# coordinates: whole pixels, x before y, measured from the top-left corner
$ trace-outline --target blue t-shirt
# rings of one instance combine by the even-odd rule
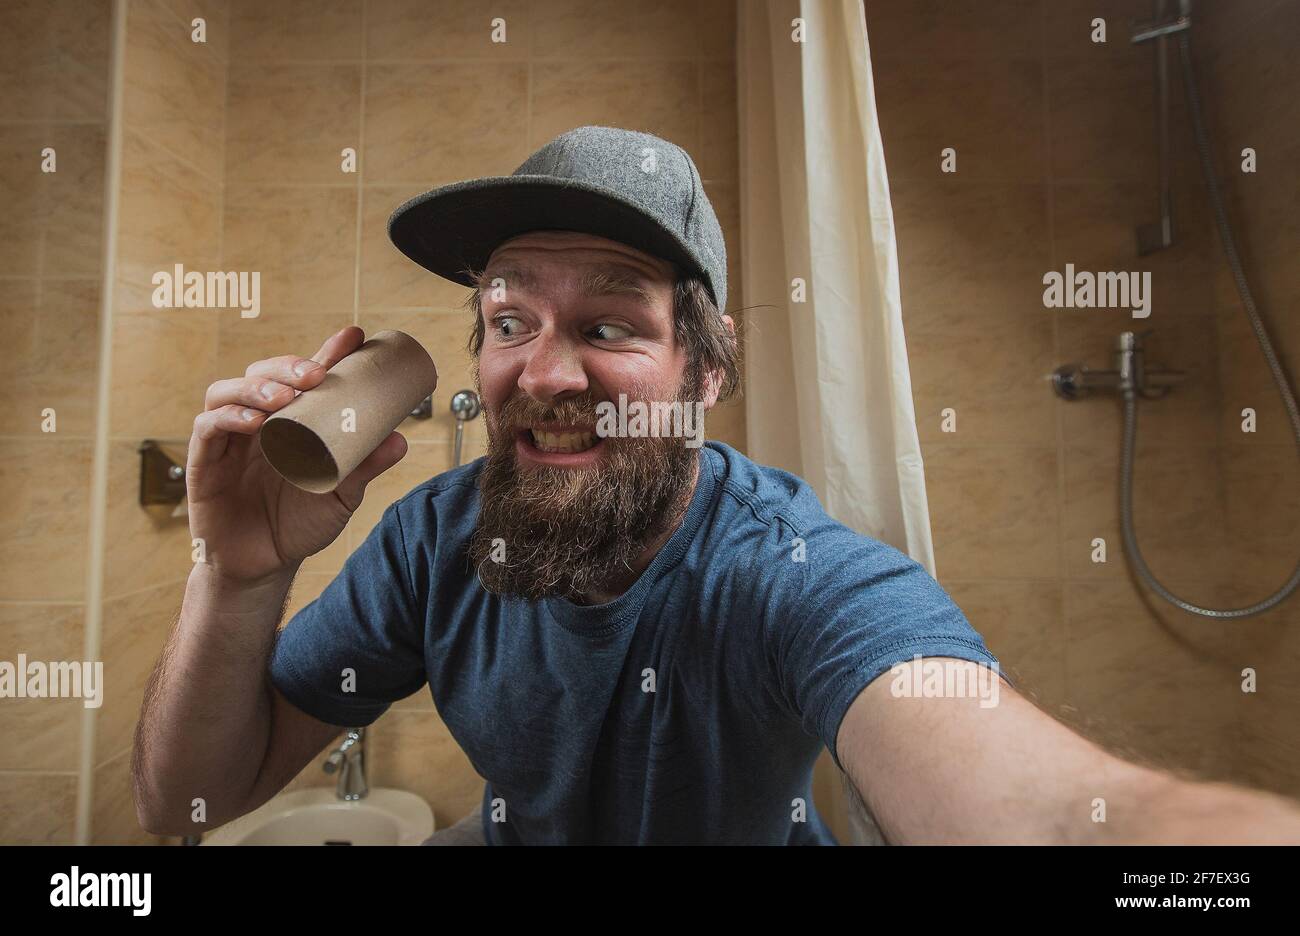
[[[709,441],[701,449],[697,488],[683,522],[628,591],[606,605],[580,606],[558,597],[534,602],[491,594],[480,583],[466,554],[479,506],[480,459],[424,482],[393,504],[318,599],[297,613],[281,632],[270,663],[273,682],[288,700],[311,716],[338,726],[369,726],[393,703],[429,685],[438,713],[486,784],[483,803],[484,833],[489,843],[715,843],[836,844],[812,803],[812,769],[824,744],[838,762],[836,735],[849,704],[875,677],[917,654],[997,663],[961,612],[923,567],[900,552],[829,518],[807,482],[785,471],[758,465],[725,444]],[[355,671],[355,685],[344,691],[343,670]]]

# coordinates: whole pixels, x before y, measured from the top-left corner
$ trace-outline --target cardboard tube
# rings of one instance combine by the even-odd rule
[[[288,482],[310,493],[331,493],[437,386],[438,375],[431,357],[419,342],[401,331],[388,330],[377,333],[359,348],[336,364],[317,387],[303,392],[265,421],[258,434],[261,449],[269,464]]]

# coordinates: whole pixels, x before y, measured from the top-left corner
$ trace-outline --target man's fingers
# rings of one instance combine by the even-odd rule
[[[408,443],[400,433],[394,431],[336,488],[336,494],[349,510],[355,511],[362,501],[365,489],[369,482],[399,462],[408,451]]]
[[[301,390],[311,389],[323,380],[327,369],[314,360],[296,355],[284,355],[253,362],[246,370],[245,377],[267,379]]]
[[[205,401],[205,411],[195,419],[187,463],[192,466],[206,465],[220,459],[226,450],[229,433],[254,434],[269,414],[285,406],[301,392],[317,386],[324,380],[328,370],[365,342],[364,330],[357,326],[347,326],[330,337],[310,359],[296,355],[283,355],[254,362],[246,370],[244,377],[219,380],[209,386]],[[401,458],[399,453],[392,463]]]
[[[233,378],[217,381],[208,387],[205,402],[205,410],[213,410],[232,403],[240,404],[267,411],[278,410],[293,400],[296,395],[293,387],[276,381],[247,376],[242,378]]]
[[[282,355],[253,362],[246,370],[245,376],[273,380],[300,391],[314,388],[324,379],[325,373],[364,342],[364,332],[359,326],[349,326],[329,337],[312,357],[306,358],[296,355]]]
[[[259,409],[232,403],[212,410],[206,410],[195,418],[187,458],[187,467],[199,467],[213,463],[224,455],[231,433],[250,435],[255,434],[269,414]]]
[[[365,340],[364,331],[358,326],[348,326],[326,340],[317,352],[311,359],[319,363],[327,370],[331,369],[340,360],[357,349]]]

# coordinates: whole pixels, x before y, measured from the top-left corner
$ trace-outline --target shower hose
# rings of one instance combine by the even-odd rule
[[[1202,172],[1214,211],[1217,227],[1240,298],[1287,411],[1296,441],[1300,448],[1300,412],[1247,284],[1215,175],[1193,70],[1188,35],[1184,32],[1178,36],[1183,74]],[[1140,553],[1134,531],[1132,511],[1132,482],[1137,416],[1136,392],[1130,388],[1124,391],[1124,421],[1121,466],[1121,521],[1125,547],[1133,567],[1154,592],[1167,601],[1187,612],[1215,619],[1236,619],[1258,614],[1278,605],[1300,586],[1300,561],[1287,581],[1272,595],[1247,607],[1225,610],[1203,608],[1179,598],[1156,580]]]

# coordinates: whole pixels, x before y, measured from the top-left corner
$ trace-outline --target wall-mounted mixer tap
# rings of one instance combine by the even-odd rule
[[[1082,364],[1072,363],[1057,368],[1052,374],[1053,388],[1058,395],[1069,400],[1079,399],[1097,391],[1115,392],[1127,397],[1135,395],[1148,399],[1157,399],[1166,395],[1173,386],[1185,379],[1185,372],[1171,369],[1147,369],[1142,342],[1152,332],[1123,332],[1117,337],[1114,369],[1092,369]]]

